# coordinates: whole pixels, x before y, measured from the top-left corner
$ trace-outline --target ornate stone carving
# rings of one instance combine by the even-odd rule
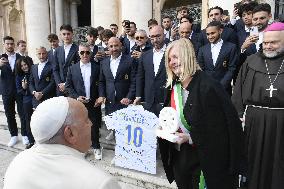
[[[186,6],[190,9],[189,10],[190,14],[192,17],[194,21],[194,22],[199,23],[201,23],[202,4],[200,3],[196,4],[194,4]],[[162,18],[164,15],[168,15],[171,16],[174,20],[175,23],[178,23],[176,17],[176,11],[178,7],[174,8],[173,8],[162,10],[162,14],[161,12]]]

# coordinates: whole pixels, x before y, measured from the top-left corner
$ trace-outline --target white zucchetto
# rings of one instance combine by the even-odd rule
[[[30,127],[35,140],[38,143],[42,143],[48,140],[54,136],[63,125],[64,122],[67,116],[69,105],[68,98],[64,97],[55,97],[44,101],[40,104],[38,105],[31,118]]]

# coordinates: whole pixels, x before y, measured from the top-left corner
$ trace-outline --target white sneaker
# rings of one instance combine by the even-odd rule
[[[105,139],[109,141],[114,139],[114,131],[109,131],[111,132],[107,135]]]
[[[18,141],[18,136],[12,136],[8,144],[6,145],[9,147],[13,147]]]
[[[22,141],[23,145],[28,145],[29,144],[29,140],[27,136],[22,136]]]
[[[94,156],[96,160],[101,160],[102,158],[102,149],[94,149]]]

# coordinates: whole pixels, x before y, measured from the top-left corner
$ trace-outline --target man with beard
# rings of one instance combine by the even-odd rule
[[[270,5],[265,3],[266,4],[260,4],[253,9],[252,14],[252,25],[256,27],[257,27],[259,34],[257,35],[251,35],[247,37],[243,44],[239,44],[241,45],[241,52],[246,54],[245,51],[250,49],[247,49],[252,46],[253,49],[252,50],[254,53],[259,51],[261,42],[262,44],[263,38],[263,31],[267,28],[269,21],[270,20],[272,16],[271,13],[271,9]],[[247,54],[247,56],[249,55],[251,54]]]
[[[160,111],[163,107],[164,98],[166,93],[164,86],[166,82],[165,57],[164,55],[166,48],[164,33],[162,26],[154,26],[150,31],[150,37],[153,48],[142,54],[139,60],[137,73],[136,80],[136,98],[132,104],[139,104],[142,100],[144,103],[144,108],[158,116]]]
[[[248,189],[277,189],[284,186],[284,169],[283,165],[284,155],[284,106],[284,23],[278,23],[271,24],[264,32],[263,39],[263,51],[258,52],[248,57],[242,66],[238,76],[232,99],[242,121],[245,121],[245,125],[248,163]]]

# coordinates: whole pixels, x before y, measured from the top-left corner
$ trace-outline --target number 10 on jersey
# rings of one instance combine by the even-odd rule
[[[138,127],[136,127],[133,129],[131,125],[129,125],[126,127],[127,133],[127,139],[128,145],[134,144],[136,147],[140,147],[142,144],[143,135],[143,131],[142,128]]]

